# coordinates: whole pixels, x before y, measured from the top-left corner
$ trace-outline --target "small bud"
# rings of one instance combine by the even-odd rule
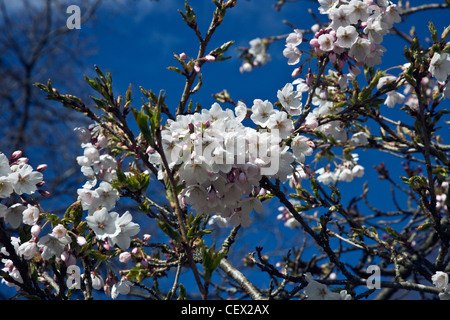
[[[194,69],[196,73],[200,73],[201,69],[199,65],[197,64],[195,64]]]
[[[214,60],[217,59],[213,56],[208,54],[209,55],[206,55],[203,59],[208,62],[216,61]]]
[[[131,257],[132,257],[131,253],[127,252],[122,252],[119,256],[119,261],[123,263],[128,263],[126,262],[130,261]]]
[[[9,160],[10,161],[14,161],[21,157],[22,155],[22,151],[20,150],[16,150],[18,151],[14,151],[11,156]]]
[[[187,56],[184,52],[180,54],[179,58],[182,60],[186,60],[187,58]]]
[[[144,234],[143,237],[143,241],[147,241],[146,242],[150,240],[151,239],[151,235],[149,234]]]
[[[19,164],[25,164],[29,162],[29,159],[26,157],[20,157],[19,160],[18,158],[16,163]]]
[[[141,262],[140,262],[142,267],[144,268],[148,268],[148,264],[149,265],[147,260],[143,259],[142,258]]]
[[[38,187],[43,187],[41,186],[45,185],[46,182],[45,181],[41,181],[35,185]]]
[[[38,190],[39,193],[43,196],[47,198],[51,196],[51,193],[48,191],[42,190]]]
[[[135,255],[137,255],[139,251],[138,248],[133,248],[132,250],[132,254]]]
[[[31,231],[32,236],[36,238],[39,234],[41,230],[41,227],[38,225],[36,224],[32,226]]]
[[[102,244],[105,250],[110,250],[110,243],[109,245],[108,241],[104,240]]]
[[[293,78],[297,77],[301,74],[302,70],[302,66],[299,67],[294,69],[291,75]]]
[[[41,172],[42,172],[49,166],[46,164],[41,164],[40,166],[39,164],[36,170],[36,171]]]
[[[310,45],[315,48],[319,48],[320,46],[318,39],[315,38],[310,41]]]
[[[77,243],[80,247],[84,247],[85,246],[87,242],[85,238],[81,236],[78,236],[77,239]]]

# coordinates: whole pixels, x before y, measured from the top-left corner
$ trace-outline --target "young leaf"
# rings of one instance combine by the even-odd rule
[[[172,228],[169,224],[164,221],[158,221],[158,225],[161,230],[173,240],[176,242],[181,242],[182,240],[182,238],[180,234]]]

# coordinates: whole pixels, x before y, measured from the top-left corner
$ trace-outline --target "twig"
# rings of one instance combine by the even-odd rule
[[[265,300],[265,299],[259,290],[243,275],[240,271],[235,268],[224,258],[219,262],[219,267],[231,278],[238,283],[249,296],[254,300]]]

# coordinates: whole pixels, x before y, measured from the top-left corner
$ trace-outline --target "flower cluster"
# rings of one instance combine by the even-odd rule
[[[294,129],[293,123],[286,112],[275,109],[269,101],[255,99],[251,111],[250,119],[260,128],[256,129],[246,126],[242,123],[247,116],[247,107],[240,102],[233,111],[229,109],[223,110],[217,102],[208,110],[204,109],[201,113],[177,117],[176,121],[169,120],[168,124],[161,134],[165,153],[171,167],[178,166],[179,182],[183,189],[180,194],[180,200],[183,205],[189,205],[199,213],[215,214],[223,218],[222,225],[229,221],[234,226],[240,225],[247,226],[251,223],[249,216],[253,210],[260,212],[264,209],[258,197],[260,191],[259,182],[262,176],[286,181],[293,170],[291,164],[297,158],[303,162],[305,156],[313,152],[305,137],[297,138],[295,146],[290,150],[288,146],[280,147],[280,142],[290,136]]]
[[[22,153],[21,151],[16,152],[8,159],[4,153],[0,153],[0,199],[6,198],[10,197],[13,193],[20,195],[25,194],[31,195],[37,191],[39,187],[43,185],[43,176],[41,171],[45,169],[45,165],[38,166],[37,170],[34,170],[32,166],[28,164],[28,158],[21,157]]]
[[[132,216],[128,210],[121,216],[116,212],[112,211],[116,206],[117,202],[120,198],[119,192],[113,188],[110,182],[117,178],[116,170],[117,166],[116,159],[106,152],[100,154],[101,150],[106,150],[108,143],[107,137],[103,134],[100,126],[94,123],[89,129],[83,128],[77,128],[75,129],[81,141],[81,147],[84,149],[83,156],[78,156],[77,161],[81,168],[82,173],[89,179],[82,188],[77,190],[78,195],[78,199],[81,203],[83,210],[87,210],[88,216],[85,218],[89,226],[94,232],[99,240],[105,245],[112,246],[116,245],[123,250],[127,250],[130,246],[131,238],[139,233],[141,227],[132,221]]]
[[[392,27],[394,23],[401,21],[400,13],[397,5],[393,4],[389,1],[355,0],[346,1],[326,0],[319,0],[320,6],[319,10],[321,14],[327,14],[330,22],[327,28],[318,30],[310,43],[318,54],[326,52],[331,54],[330,58],[337,61],[338,63],[343,63],[350,58],[355,64],[360,65],[364,64],[368,66],[373,66],[381,63],[381,57],[385,49],[381,44],[384,37]]]
[[[116,172],[117,164],[115,159],[107,153],[101,154],[100,152],[106,148],[108,144],[108,139],[102,132],[101,127],[97,124],[92,124],[89,129],[83,128],[74,128],[81,142],[81,145],[84,150],[83,156],[77,156],[77,161],[81,168],[81,172],[89,179],[83,187],[90,189],[96,185],[98,180],[110,182],[117,177]]]
[[[77,256],[73,249],[87,246],[87,240],[82,232],[77,234],[67,226],[67,222],[55,217],[48,216],[35,201],[27,201],[22,196],[26,194],[33,194],[36,190],[47,196],[47,192],[37,189],[44,184],[42,172],[47,165],[38,166],[36,171],[27,163],[29,159],[21,157],[21,152],[16,152],[8,159],[4,154],[0,153],[1,198],[10,197],[5,204],[0,203],[0,217],[13,229],[18,229],[23,225],[30,229],[31,238],[25,241],[26,237],[17,237],[11,236],[11,243],[17,256],[29,261],[36,257],[48,261],[54,259],[64,262],[67,267],[77,264]],[[90,180],[85,183],[82,189],[78,189],[78,199],[82,210],[87,212],[86,222],[88,227],[93,231],[102,248],[108,250],[115,245],[122,250],[126,250],[130,247],[131,239],[139,233],[141,227],[132,221],[132,215],[127,211],[121,216],[116,212],[108,212],[116,207],[116,203],[120,198],[119,192],[113,188],[111,183],[116,177],[116,171],[117,165],[115,159],[106,152],[100,155],[100,151],[106,149],[108,142],[106,137],[102,135],[99,126],[95,125],[89,129],[77,128],[77,135],[81,140],[84,151],[83,156],[77,157],[82,172]],[[21,274],[10,258],[11,252],[2,246],[1,250],[3,270],[10,278],[3,278],[2,282],[11,287],[20,288],[17,284],[7,280],[11,278],[19,283],[24,283]],[[130,282],[114,280],[108,281],[111,285],[110,294],[114,299],[120,294],[126,294],[125,286],[130,287]],[[94,289],[102,290],[106,287],[103,278],[97,273],[92,273],[92,285]],[[40,235],[42,230],[51,223],[51,231],[44,235]],[[16,196],[20,196],[22,202],[15,202]]]
[[[240,73],[251,71],[253,68],[264,65],[271,60],[271,56],[267,52],[267,44],[264,39],[259,38],[255,38],[249,42],[250,46],[248,50],[247,57],[243,63],[240,68]]]
[[[8,159],[5,154],[0,153],[0,200],[8,198],[5,204],[0,203],[0,218],[4,218],[4,221],[13,229],[17,229],[23,223],[29,225],[33,225],[38,221],[40,210],[36,207],[29,203],[16,201],[14,195],[32,195],[37,191],[46,196],[50,193],[37,189],[46,183],[43,180],[43,175],[41,171],[45,169],[46,165],[39,165],[36,171],[32,166],[28,164],[28,158],[21,157],[21,151],[15,153]]]
[[[358,177],[362,177],[364,174],[364,167],[357,164],[358,157],[357,153],[352,155],[352,160],[343,160],[341,164],[337,165],[333,171],[330,170],[329,167],[321,168],[316,171],[318,175],[318,181],[324,184],[333,184],[339,181],[351,182],[354,178]]]

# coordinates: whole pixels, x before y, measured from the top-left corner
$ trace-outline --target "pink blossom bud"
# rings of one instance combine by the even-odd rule
[[[135,255],[137,255],[139,251],[138,248],[133,248],[132,250],[132,254]]]
[[[338,59],[338,65],[340,69],[343,69],[345,65],[346,60],[344,59]]]
[[[31,231],[32,236],[36,238],[39,234],[41,230],[41,227],[38,225],[36,224],[32,226]]]
[[[319,48],[320,46],[318,39],[315,38],[310,41],[310,45],[315,48]]]
[[[109,245],[108,241],[104,240],[106,241],[103,241],[102,246],[103,244],[104,249],[109,250],[110,250],[110,243]]]
[[[28,163],[29,159],[26,157],[22,157],[18,159],[17,162],[19,164],[24,164]]]
[[[332,52],[329,54],[329,56],[330,62],[334,64],[335,63],[337,58],[336,53]]]
[[[75,265],[76,263],[76,258],[72,253],[65,251],[61,254],[61,260],[64,261],[67,267],[71,265]]]
[[[42,181],[36,184],[37,187],[43,187],[41,186],[45,185],[46,182],[44,181]]]
[[[291,75],[293,78],[297,77],[301,74],[302,70],[302,66],[299,67],[294,69]]]
[[[36,171],[41,172],[42,172],[48,167],[47,164],[42,164],[38,166],[36,170]]]
[[[197,64],[195,64],[194,69],[196,73],[200,73],[201,69],[199,65]]]
[[[131,253],[127,252],[122,252],[119,256],[119,261],[123,263],[128,263],[126,262],[130,261],[131,257],[132,257]]]
[[[151,235],[149,234],[144,234],[143,237],[143,241],[147,241],[146,242],[150,240],[151,239]]]
[[[155,149],[153,147],[149,146],[146,150],[146,152],[147,154],[152,153],[156,152],[155,151]]]
[[[186,198],[180,194],[179,196],[178,194],[178,200],[180,204],[180,205],[182,208],[186,208],[187,206]]]
[[[186,60],[187,58],[187,56],[184,52],[180,54],[179,58],[182,60]]]
[[[87,242],[85,238],[81,236],[78,236],[77,238],[77,242],[80,247],[81,247],[85,246]]]
[[[14,151],[11,156],[9,160],[12,161],[16,160],[22,156],[22,151],[20,150],[16,150],[18,151]]]
[[[142,267],[144,268],[148,268],[148,261],[146,259],[142,259],[141,262],[140,261]]]
[[[51,196],[51,193],[48,191],[42,190],[38,190],[39,193],[43,196],[47,198]]]
[[[213,56],[208,54],[209,55],[206,55],[203,59],[208,62],[216,61],[214,60],[217,59]]]

